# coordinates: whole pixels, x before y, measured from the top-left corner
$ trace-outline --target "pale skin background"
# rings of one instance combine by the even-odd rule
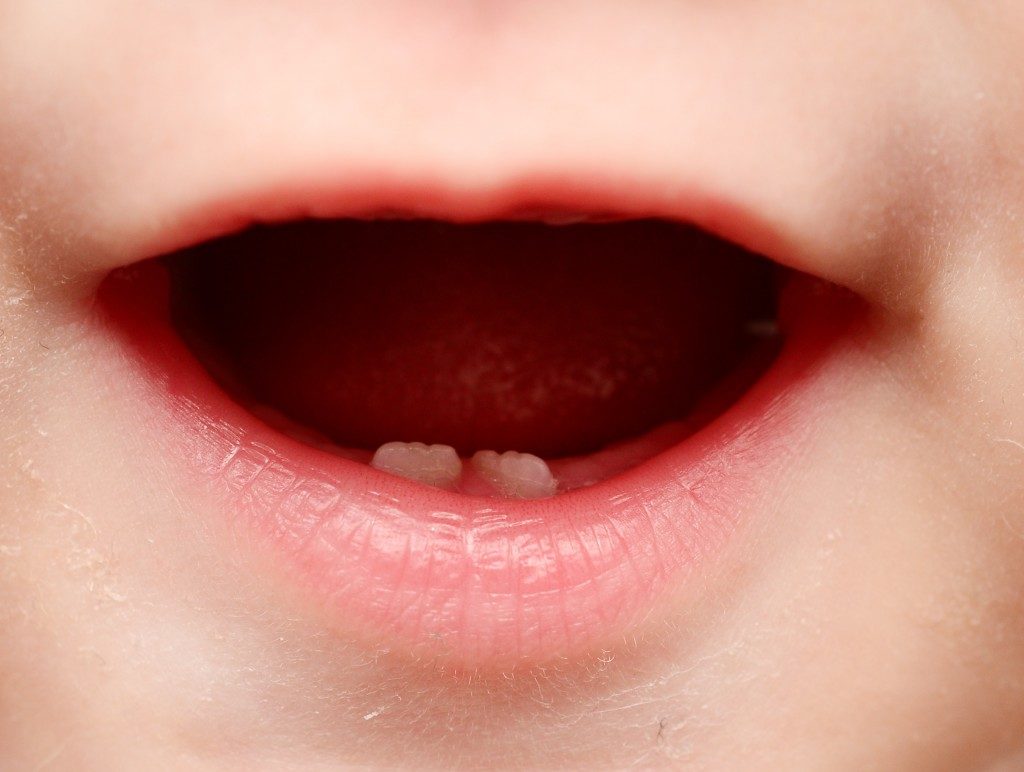
[[[216,769],[684,766],[697,769],[1024,769],[1024,56],[1024,5],[1014,0],[438,0],[308,1],[0,0],[0,743],[3,769]],[[709,597],[683,594],[663,625],[632,653],[495,680],[458,678],[328,635],[286,588],[268,580],[240,546],[222,543],[167,482],[159,449],[133,442],[131,400],[102,377],[117,357],[74,306],[88,274],[122,262],[134,246],[127,234],[159,228],[161,216],[200,191],[244,189],[249,181],[356,157],[404,169],[452,168],[469,177],[576,163],[617,171],[705,178],[766,214],[807,248],[809,271],[846,285],[875,304],[880,325],[869,353],[843,378],[841,398],[771,512],[737,537],[732,571]]]

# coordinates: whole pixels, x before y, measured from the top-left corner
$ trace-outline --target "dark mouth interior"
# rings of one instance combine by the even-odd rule
[[[466,457],[481,449],[515,450],[553,459],[590,453],[676,420],[699,425],[755,379],[781,345],[775,322],[781,270],[769,261],[685,225],[655,220],[549,226],[538,222],[493,222],[463,225],[419,220],[334,220],[258,227],[165,257],[172,277],[172,314],[175,327],[211,373],[243,403],[262,406],[342,447],[372,450],[390,441],[444,443]]]

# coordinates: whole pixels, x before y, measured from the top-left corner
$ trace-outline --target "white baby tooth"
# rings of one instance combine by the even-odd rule
[[[473,457],[472,463],[478,474],[492,484],[501,494],[511,498],[533,499],[553,496],[557,491],[557,483],[545,461],[535,455],[511,451],[500,454],[495,451],[478,451]]]
[[[381,446],[374,455],[370,465],[375,468],[402,477],[440,488],[453,489],[461,476],[462,462],[454,448],[446,445],[428,445],[418,442],[410,443],[392,442]]]

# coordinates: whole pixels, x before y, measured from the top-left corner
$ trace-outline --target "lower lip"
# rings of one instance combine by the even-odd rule
[[[154,426],[184,472],[184,493],[218,511],[226,532],[240,529],[272,558],[270,563],[304,588],[325,613],[330,626],[389,648],[475,667],[550,660],[614,644],[691,583],[694,574],[721,556],[738,528],[767,510],[826,399],[830,354],[850,319],[836,302],[810,302],[773,367],[741,400],[700,432],[634,469],[594,486],[535,502],[472,498],[418,485],[297,441],[265,425],[220,390],[172,330],[167,315],[165,276],[154,263],[108,279],[101,289],[105,323],[132,348],[151,404],[157,407]]]

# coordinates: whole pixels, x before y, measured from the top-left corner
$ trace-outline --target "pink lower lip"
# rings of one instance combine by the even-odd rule
[[[334,625],[388,647],[474,666],[546,660],[613,644],[687,582],[685,578],[719,555],[736,529],[763,509],[813,421],[822,354],[849,317],[833,303],[809,303],[814,322],[795,324],[784,351],[769,373],[733,407],[702,431],[637,468],[597,485],[544,500],[525,502],[471,498],[411,483],[299,442],[261,423],[217,387],[169,326],[166,307],[152,300],[167,296],[162,269],[150,265],[107,280],[101,292],[110,329],[129,343],[146,366],[143,379],[158,405],[157,427],[184,469],[189,493],[208,497],[232,530],[243,529],[273,556],[273,563],[308,590]]]

